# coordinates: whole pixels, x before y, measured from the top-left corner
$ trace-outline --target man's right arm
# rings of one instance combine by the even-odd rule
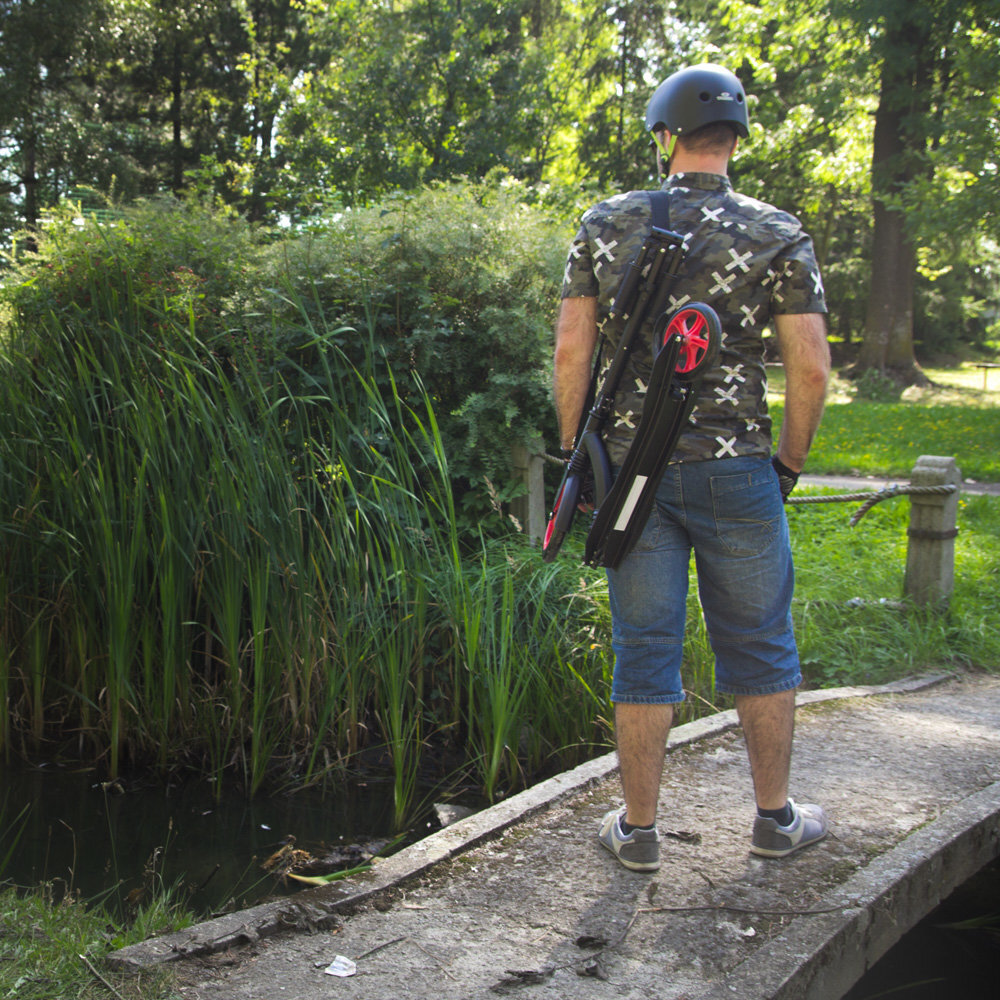
[[[554,362],[554,396],[560,432],[560,444],[563,449],[572,448],[586,401],[592,374],[593,353],[597,342],[597,297],[570,297],[563,299],[556,326]]]

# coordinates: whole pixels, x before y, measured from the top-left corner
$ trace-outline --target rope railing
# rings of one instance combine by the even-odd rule
[[[937,486],[921,486],[890,484],[877,490],[834,495],[792,496],[785,503],[792,505],[805,505],[810,504],[863,502],[862,507],[852,515],[848,525],[853,528],[875,505],[889,498],[904,495],[947,495],[955,492],[958,487],[952,484]],[[550,454],[541,454],[544,461],[553,464],[564,465],[564,459]]]
[[[891,484],[876,491],[860,492],[835,495],[795,496],[789,497],[786,503],[800,505],[821,503],[848,502],[864,501],[863,505],[852,515],[848,526],[853,527],[879,502],[896,496],[907,495],[946,495],[954,493],[958,487],[953,484],[930,486],[919,486]]]

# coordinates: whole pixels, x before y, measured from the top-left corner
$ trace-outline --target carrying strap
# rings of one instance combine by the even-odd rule
[[[662,190],[649,191],[652,211],[652,225],[657,228],[669,230],[670,226],[669,205],[669,192]]]

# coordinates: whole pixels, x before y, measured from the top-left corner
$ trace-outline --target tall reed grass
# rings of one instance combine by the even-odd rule
[[[303,317],[297,343],[326,362],[304,370],[294,356],[234,336],[202,340],[192,311],[135,305],[126,279],[93,272],[87,311],[65,310],[13,328],[0,357],[0,489],[4,543],[0,746],[34,752],[56,748],[102,762],[111,776],[134,764],[196,768],[220,780],[236,774],[251,794],[276,773],[309,783],[379,747],[391,765],[401,823],[414,803],[419,776],[457,749],[469,748],[476,781],[491,799],[530,775],[576,762],[607,737],[607,664],[602,645],[580,656],[596,607],[571,566],[549,567],[519,538],[460,537],[447,461],[429,397],[414,411],[374,349],[361,366],[351,365],[335,344],[345,334]]]

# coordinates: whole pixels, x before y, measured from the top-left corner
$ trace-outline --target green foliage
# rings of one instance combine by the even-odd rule
[[[244,312],[238,278],[253,244],[230,240],[230,269],[209,219],[203,234],[209,245],[182,265],[175,254],[186,228],[157,248],[141,247],[125,218],[107,226],[55,227],[8,296],[14,316],[0,361],[0,478],[5,538],[2,735],[5,745],[34,751],[73,734],[74,750],[102,760],[112,774],[129,764],[193,767],[217,777],[232,769],[252,794],[282,761],[302,781],[318,780],[334,766],[350,767],[357,752],[382,746],[393,766],[400,823],[407,817],[428,749],[476,748],[471,765],[491,797],[541,771],[574,762],[605,737],[606,655],[603,645],[578,659],[574,653],[593,611],[572,567],[549,567],[521,539],[485,523],[462,535],[436,409],[409,358],[434,361],[417,336],[425,323],[451,327],[434,349],[446,358],[451,339],[472,338],[477,315],[451,292],[467,294],[492,320],[477,350],[499,353],[540,333],[514,301],[537,277],[537,262],[502,257],[500,236],[475,230],[497,216],[483,209],[453,221],[452,244],[481,255],[450,260],[445,282],[411,269],[405,254],[385,255],[391,302],[417,302],[425,311],[405,333],[405,352],[379,351],[378,309],[362,334],[324,321],[321,294],[299,309],[287,304],[237,337],[229,329]],[[463,365],[484,364],[480,395],[490,391],[483,357],[459,347],[446,376],[457,381]],[[343,265],[358,289],[364,282],[348,265],[378,261],[376,235]],[[220,264],[214,281],[194,282],[205,258]],[[504,240],[517,240],[501,216],[496,226]],[[351,300],[330,300],[333,308],[357,308]],[[514,316],[529,332],[503,326]]]
[[[866,369],[855,381],[857,398],[877,403],[888,403],[898,401],[903,389],[893,379],[877,369]]]
[[[101,969],[103,957],[111,951],[154,935],[180,930],[194,921],[165,893],[154,903],[136,913],[128,928],[116,933],[110,929],[109,917],[100,904],[86,905],[69,893],[57,899],[52,886],[42,886],[24,893],[10,889],[0,890],[0,995],[28,1000],[49,1000],[53,997],[130,998],[156,1000],[176,995],[168,976],[161,971],[147,972],[137,977]]]
[[[165,199],[136,203],[128,208],[108,211],[103,221],[94,211],[82,216],[71,202],[53,215],[35,249],[8,281],[3,296],[15,313],[17,326],[29,339],[36,325],[52,322],[82,325],[100,339],[100,331],[107,331],[111,341],[122,322],[167,334],[172,324],[196,328],[202,341],[215,347],[228,331],[245,295],[249,276],[257,277],[254,267],[259,236],[239,217],[190,202]]]
[[[524,204],[522,186],[500,176],[483,183],[435,186],[411,195],[398,195],[372,208],[347,211],[324,226],[273,248],[267,285],[281,291],[263,303],[260,312],[266,323],[275,322],[278,338],[308,372],[316,366],[315,352],[308,345],[287,343],[287,331],[301,329],[286,320],[302,310],[313,322],[336,329],[335,339],[348,364],[358,364],[369,349],[384,357],[408,403],[417,401],[408,376],[415,376],[433,403],[452,474],[464,495],[460,503],[474,523],[482,519],[489,509],[488,482],[508,496],[511,445],[553,437],[550,397],[551,333],[568,236],[543,213]]]

